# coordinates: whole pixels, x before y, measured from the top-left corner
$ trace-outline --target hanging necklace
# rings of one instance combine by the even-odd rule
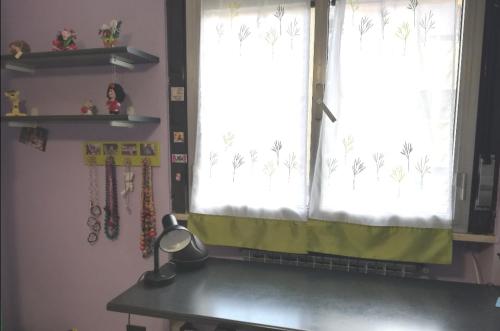
[[[106,180],[105,185],[106,193],[104,226],[105,233],[107,238],[112,240],[117,238],[119,233],[119,222],[118,205],[117,194],[116,169],[114,159],[111,155],[106,158],[105,174]]]
[[[89,228],[90,232],[88,236],[87,240],[89,244],[93,245],[97,242],[99,233],[101,228],[101,224],[98,218],[102,213],[101,207],[99,206],[98,201],[97,173],[96,161],[95,157],[91,157],[89,160],[89,187],[90,209],[90,215],[87,220],[87,224]]]
[[[154,200],[153,193],[152,170],[151,164],[149,158],[144,158],[142,172],[143,181],[142,186],[142,201],[141,224],[140,249],[144,258],[145,258],[151,255],[154,241],[156,234],[156,226]]]
[[[131,207],[130,209],[129,199],[130,193],[134,191],[134,185],[133,181],[135,176],[131,169],[131,163],[129,159],[127,159],[125,163],[124,182],[124,189],[121,193],[121,194],[124,199],[125,204],[127,212],[131,215]]]

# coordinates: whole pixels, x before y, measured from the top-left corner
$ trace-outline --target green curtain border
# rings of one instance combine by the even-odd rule
[[[450,264],[452,257],[452,229],[402,227],[392,226],[373,226],[316,220],[309,220],[308,225],[308,236],[309,250],[315,252],[349,256],[370,259],[442,264]]]
[[[248,248],[271,251],[291,253],[307,253],[307,232],[305,226],[306,222],[294,221],[261,219],[253,218],[225,216],[220,216],[196,214],[189,214],[188,219],[188,228],[195,234],[205,243],[211,245],[231,246]]]
[[[311,220],[307,222],[210,215],[194,214],[189,214],[187,227],[205,243],[211,245],[230,246],[280,252],[304,254],[308,252],[314,252],[370,259],[440,264],[450,264],[452,257],[452,229],[419,228],[388,226],[373,226],[317,220]]]

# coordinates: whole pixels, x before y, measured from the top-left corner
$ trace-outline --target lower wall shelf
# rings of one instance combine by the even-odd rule
[[[42,123],[108,123],[112,126],[121,127],[132,127],[136,124],[147,124],[160,123],[160,118],[154,117],[131,115],[45,115],[43,116],[4,116],[0,117],[0,122],[7,122],[12,127],[31,127],[36,126]]]

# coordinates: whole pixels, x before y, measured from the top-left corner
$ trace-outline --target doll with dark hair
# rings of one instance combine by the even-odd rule
[[[121,105],[121,102],[123,102],[125,98],[125,93],[121,85],[116,83],[110,83],[107,89],[106,96],[108,100],[106,103],[106,105],[110,114],[119,114]]]

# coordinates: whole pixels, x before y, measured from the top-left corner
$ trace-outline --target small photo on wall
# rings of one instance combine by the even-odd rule
[[[101,154],[101,145],[99,144],[95,144],[90,143],[86,144],[86,155],[96,156]]]
[[[174,143],[183,143],[184,141],[184,132],[178,132],[174,131],[173,134]]]
[[[187,163],[187,154],[172,154],[172,163]]]
[[[121,154],[124,155],[129,156],[133,156],[137,155],[137,145],[135,144],[122,144],[121,147]]]
[[[117,154],[118,150],[118,144],[103,144],[104,152],[105,155],[113,155]]]
[[[153,156],[157,153],[155,153],[154,145],[152,144],[141,144],[140,147],[140,152],[141,156]]]

